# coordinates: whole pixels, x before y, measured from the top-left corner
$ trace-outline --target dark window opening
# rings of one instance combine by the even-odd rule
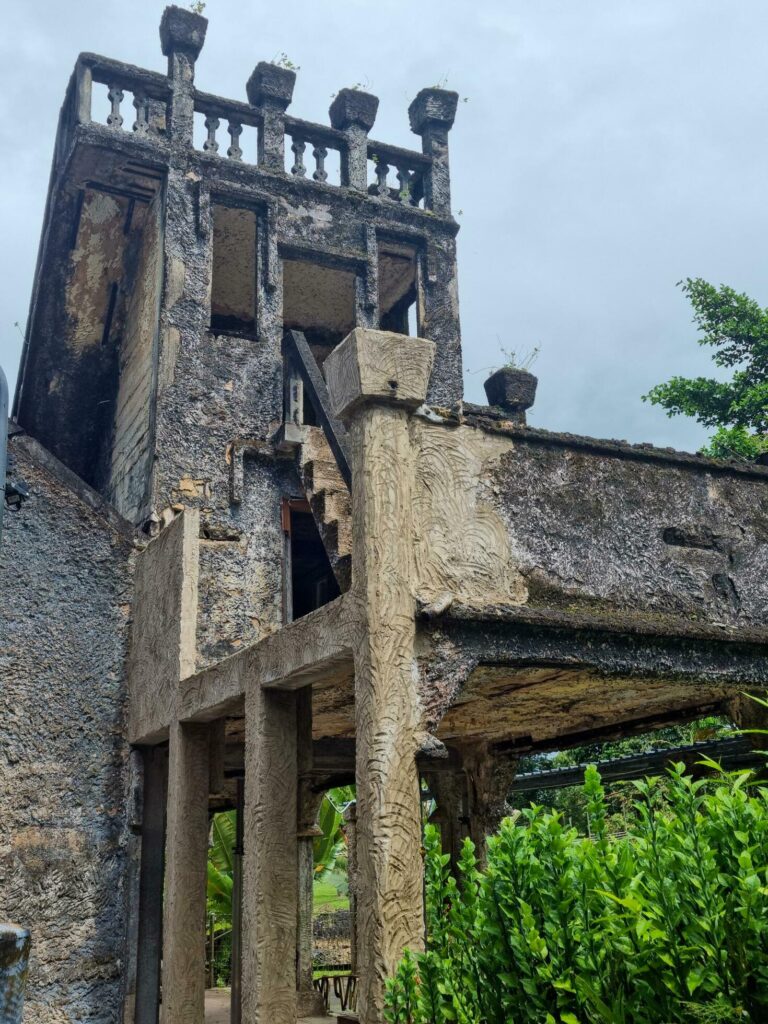
[[[327,356],[355,327],[355,275],[352,271],[304,260],[285,259],[283,263],[283,312],[284,328],[300,331],[304,334],[316,360],[321,366]]]
[[[283,512],[283,526],[286,538],[286,580],[288,584],[286,596],[286,617],[288,621],[293,621],[339,597],[340,590],[314,519],[307,502],[302,500],[285,500]]]
[[[414,336],[418,334],[417,311],[416,305],[418,294],[417,255],[415,249],[411,246],[389,242],[380,246],[378,258],[379,275],[378,280],[380,320],[380,329]]]
[[[211,330],[215,332],[241,334],[252,336],[256,334],[257,231],[256,214],[253,210],[214,205],[212,209],[213,229],[212,279],[211,292]]]

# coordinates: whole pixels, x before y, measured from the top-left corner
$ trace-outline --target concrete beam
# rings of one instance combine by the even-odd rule
[[[215,719],[240,706],[244,695],[254,685],[278,689],[292,689],[333,680],[343,670],[348,670],[352,660],[350,603],[346,594],[331,603],[288,625],[241,652],[182,681],[180,686],[179,717],[186,721],[206,721]]]

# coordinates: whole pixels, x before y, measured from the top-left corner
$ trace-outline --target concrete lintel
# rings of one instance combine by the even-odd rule
[[[180,688],[179,715],[183,721],[202,721],[211,720],[240,705],[249,686],[257,684],[269,689],[295,689],[334,678],[342,668],[348,668],[352,661],[351,634],[351,605],[347,595],[342,595],[333,602],[286,626],[246,649],[182,681]]]
[[[375,401],[416,408],[425,401],[435,353],[435,344],[428,340],[384,331],[356,328],[328,357],[324,366],[334,412],[342,418],[348,418],[355,408],[366,401]]]

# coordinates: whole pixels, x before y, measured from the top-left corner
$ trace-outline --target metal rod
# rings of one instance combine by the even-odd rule
[[[293,361],[296,370],[302,379],[319,424],[323,428],[329,445],[338,465],[339,470],[348,488],[351,488],[351,473],[348,446],[347,433],[342,423],[332,412],[329,394],[319,367],[302,332],[290,330],[284,334],[284,354]]]

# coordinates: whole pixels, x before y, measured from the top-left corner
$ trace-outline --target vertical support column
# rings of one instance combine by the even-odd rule
[[[205,965],[205,920],[208,846],[208,828],[209,734],[207,725],[174,723],[170,727],[169,748],[167,824],[163,942],[162,998],[164,1019],[175,1024],[202,1024],[204,1017]]]
[[[357,844],[357,805],[355,801],[346,808],[344,814],[344,831],[347,842],[347,866],[349,897],[349,906],[351,929],[350,941],[351,951],[351,974],[356,975],[358,971],[357,940],[357,903],[358,881]]]
[[[441,216],[451,216],[451,205],[448,134],[454,122],[458,100],[457,92],[435,88],[427,88],[421,90],[411,104],[408,110],[411,130],[422,137],[422,152],[431,158],[432,164],[424,185],[426,207]]]
[[[177,6],[169,6],[164,11],[160,27],[162,53],[168,58],[168,74],[171,84],[171,98],[169,107],[167,129],[172,142],[185,146],[191,145],[193,136],[194,92],[194,78],[195,62],[203,46],[208,22],[203,16]]]
[[[467,779],[469,802],[469,834],[475,846],[478,862],[483,866],[486,861],[486,838],[497,830],[503,818],[510,813],[506,798],[517,771],[517,758],[499,755],[488,749],[486,743],[466,748],[462,753]]]
[[[358,90],[343,88],[337,94],[329,109],[329,114],[332,127],[345,133],[347,140],[346,149],[342,152],[341,167],[341,184],[367,193],[368,177],[368,135],[375,121],[379,103],[377,96]]]
[[[139,896],[136,986],[134,1024],[157,1024],[159,1011],[160,987],[160,951],[162,946],[163,924],[162,909],[168,762],[168,753],[165,747],[158,746],[145,749],[143,753],[144,767],[143,813],[141,828],[141,861],[139,883]]]
[[[441,218],[428,236],[426,251],[419,257],[419,283],[418,334],[437,343],[437,350],[434,372],[430,381],[426,400],[432,404],[450,407],[461,399],[463,394],[463,380],[455,235],[458,229],[452,217],[451,208],[448,136],[455,117],[458,96],[455,92],[439,89],[422,89],[409,107],[409,117],[412,131],[421,136],[423,153],[431,158],[431,166],[424,177],[425,206]]]
[[[467,793],[466,778],[463,773],[441,771],[428,775],[428,784],[438,806],[430,819],[440,827],[443,853],[449,854],[452,871],[456,871],[464,839],[468,836]]]
[[[258,154],[259,165],[266,169],[279,172],[285,172],[285,112],[291,103],[296,76],[295,72],[271,63],[261,61],[256,67],[247,83],[246,89],[249,103],[262,109],[262,124],[259,131]]]
[[[323,1016],[325,1011],[322,995],[314,990],[312,965],[313,947],[313,902],[314,856],[313,839],[323,833],[316,823],[317,814],[323,795],[312,791],[310,773],[313,765],[312,742],[312,687],[308,686],[297,691],[297,755],[298,777],[297,828],[298,856],[298,881],[296,981],[297,985],[299,1016]]]
[[[298,857],[296,833],[297,811],[297,736],[296,693],[291,691],[263,690],[257,680],[251,680],[245,701],[246,742],[245,747],[245,784],[243,910],[243,1019],[250,1024],[295,1024],[297,1009],[296,974]]]
[[[242,1016],[242,921],[243,875],[244,795],[244,778],[240,775],[236,781],[236,833],[233,854],[232,922],[230,1024],[241,1024]]]
[[[434,345],[385,332],[356,329],[326,360],[326,373],[334,411],[349,422],[352,453],[353,555],[353,595],[360,626],[354,649],[357,807],[357,871],[358,1007],[361,1024],[378,1024],[382,1021],[385,983],[407,946],[417,950],[423,943],[420,792],[416,761],[420,715],[414,648],[416,632],[413,591],[412,476],[408,410],[422,403],[434,353]]]

